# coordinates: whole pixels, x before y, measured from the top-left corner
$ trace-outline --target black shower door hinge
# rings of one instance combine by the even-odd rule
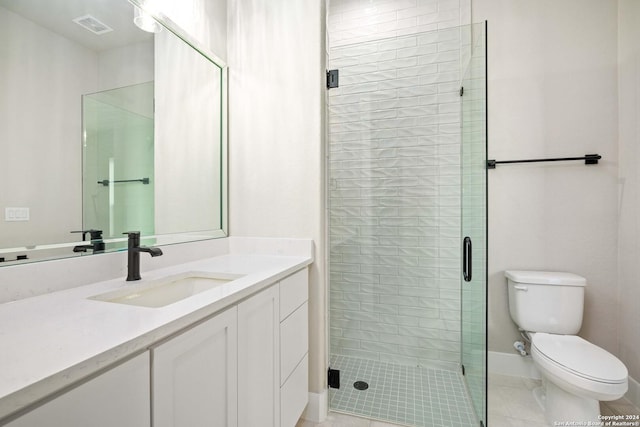
[[[339,73],[338,69],[334,69],[336,70],[327,70],[326,75],[326,85],[327,89],[335,88],[339,87]]]
[[[459,95],[462,97],[464,93],[464,88],[462,85],[460,88]]]
[[[329,368],[328,371],[328,386],[331,388],[339,389],[340,387],[340,371],[338,370]]]
[[[462,374],[464,377],[465,373],[465,366],[463,365],[461,365]]]

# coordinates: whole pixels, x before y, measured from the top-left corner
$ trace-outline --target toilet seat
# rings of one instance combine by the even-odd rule
[[[593,381],[608,383],[620,383],[627,380],[628,373],[624,364],[617,358],[605,350],[575,335],[558,335],[542,333],[536,333],[531,344],[543,355],[555,363],[560,365],[574,374]]]
[[[613,355],[601,348],[575,335],[558,335],[542,333],[535,333],[532,338],[532,357],[541,370],[548,375],[555,378],[559,386],[570,392],[581,394],[599,400],[614,400],[623,396],[627,389],[628,372],[624,364]]]

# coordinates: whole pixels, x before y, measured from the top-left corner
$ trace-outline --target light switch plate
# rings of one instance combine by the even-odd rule
[[[29,221],[30,217],[29,207],[5,207],[5,221],[9,222],[12,221]]]

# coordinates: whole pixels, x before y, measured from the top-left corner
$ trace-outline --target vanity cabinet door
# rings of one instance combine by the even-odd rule
[[[234,307],[194,327],[172,339],[152,349],[153,427],[237,427],[237,309]]]
[[[8,427],[32,427],[36,426],[59,427],[81,426],[102,427],[139,427],[150,426],[150,393],[149,386],[150,376],[149,352],[147,352],[127,361],[61,395],[6,425]]]
[[[280,427],[280,402],[279,313],[279,287],[275,285],[261,292],[239,304],[238,309],[238,426],[243,427]]]

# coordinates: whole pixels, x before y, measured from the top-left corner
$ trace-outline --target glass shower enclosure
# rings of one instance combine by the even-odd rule
[[[95,229],[102,230],[104,238],[123,238],[122,233],[133,230],[139,230],[144,235],[154,234],[155,225],[154,189],[154,81],[84,95],[82,100],[83,114],[83,229]]]
[[[486,425],[486,395],[487,381],[486,377],[487,355],[486,339],[487,329],[486,314],[487,298],[487,167],[487,72],[486,49],[486,23],[471,26],[471,48],[462,81],[461,116],[461,233],[463,240],[463,275],[461,285],[461,360],[467,385],[476,414]]]
[[[410,426],[476,426],[486,423],[486,85],[485,24],[477,24],[329,48],[329,69],[338,69],[339,87],[328,90],[328,171],[330,295],[330,369],[339,371],[340,387],[330,389],[330,409]]]

